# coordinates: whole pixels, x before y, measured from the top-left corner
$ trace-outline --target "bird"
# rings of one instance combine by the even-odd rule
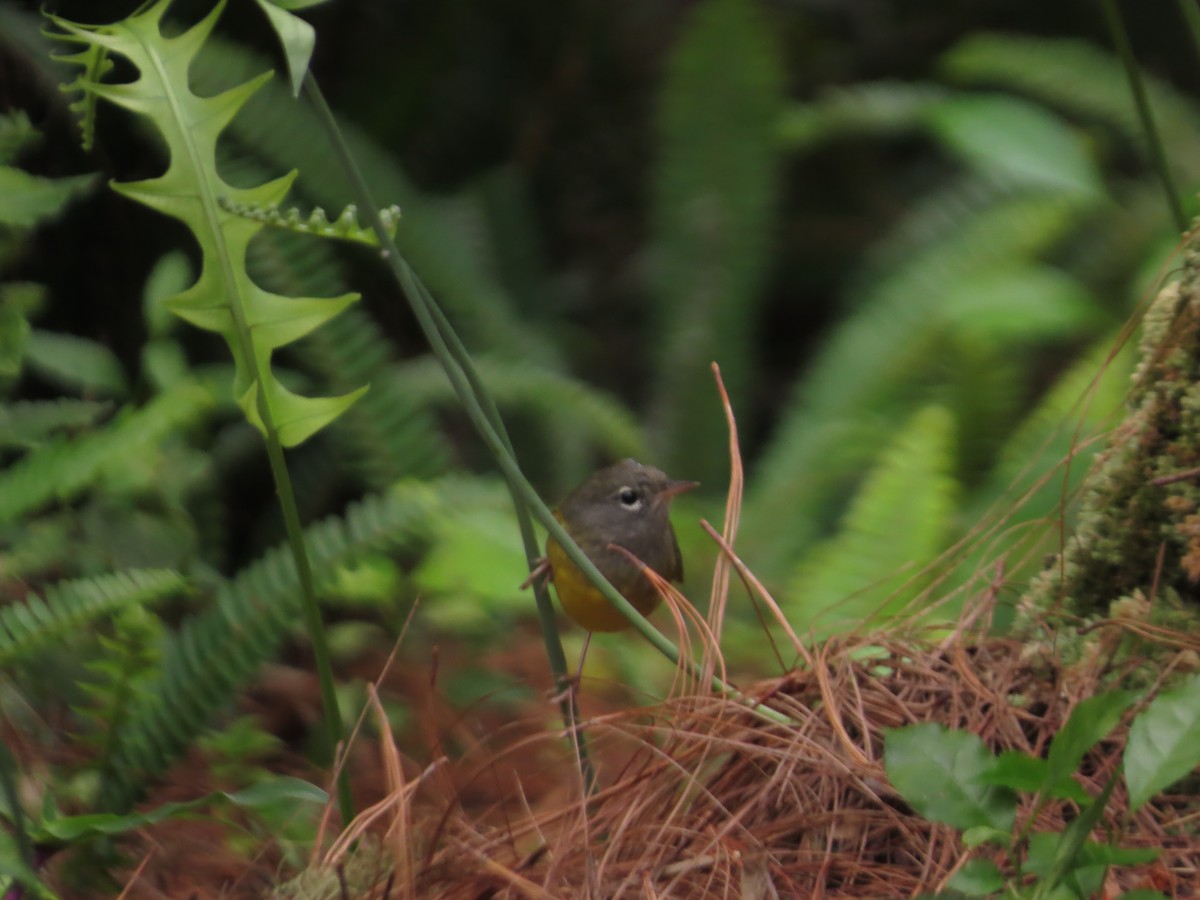
[[[683,564],[678,542],[669,517],[670,501],[679,494],[698,486],[698,482],[672,479],[660,469],[626,458],[594,473],[563,500],[553,514],[601,573],[643,616],[659,605],[659,593],[633,560],[618,548],[622,548],[669,581],[678,582],[683,579]],[[563,610],[570,619],[589,632],[618,632],[631,625],[619,610],[591,583],[552,536],[546,544],[546,562]]]

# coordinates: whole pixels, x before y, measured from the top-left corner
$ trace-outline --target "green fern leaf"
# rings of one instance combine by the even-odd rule
[[[1086,41],[993,34],[975,34],[949,50],[941,60],[941,68],[947,77],[963,84],[1000,86],[1028,95],[1075,115],[1113,126],[1135,145],[1144,146],[1144,134],[1129,92],[1128,80],[1118,59]],[[1190,167],[1200,140],[1198,109],[1194,101],[1185,98],[1160,79],[1143,76],[1149,100],[1174,163]]]
[[[819,634],[860,625],[871,616],[891,614],[903,608],[927,583],[918,575],[920,567],[932,560],[943,547],[953,522],[958,488],[954,478],[953,417],[942,407],[928,407],[916,415],[885,451],[856,496],[837,535],[813,549],[795,569],[785,607],[789,620],[799,633],[811,630]]]
[[[228,343],[236,365],[234,394],[248,419],[265,434],[275,430],[284,446],[297,445],[341,414],[366,388],[331,398],[305,398],[289,391],[270,373],[271,353],[329,320],[357,298],[353,293],[334,298],[289,298],[264,291],[250,277],[245,267],[248,243],[264,226],[228,211],[227,205],[268,207],[282,202],[296,176],[294,172],[252,188],[235,188],[216,172],[216,142],[228,124],[272,73],[267,72],[213,97],[200,97],[189,89],[189,72],[194,59],[208,37],[225,3],[221,2],[201,22],[176,37],[166,38],[159,26],[171,0],[161,0],[149,8],[113,25],[84,27],[50,15],[50,19],[63,31],[62,39],[100,47],[129,59],[140,75],[134,82],[114,85],[85,80],[79,84],[84,90],[154,121],[171,155],[166,172],[160,177],[138,182],[113,184],[115,191],[188,225],[200,247],[203,262],[199,279],[192,287],[166,301],[169,308],[197,327],[219,333]]]
[[[128,408],[113,421],[99,430],[76,439],[61,438],[31,451],[0,473],[0,523],[11,522],[55,499],[68,500],[93,483],[113,460],[134,457],[186,423],[193,421],[212,407],[212,401],[206,390],[191,382],[185,382],[158,396],[141,409]]]
[[[262,662],[273,656],[283,636],[298,624],[300,608],[300,592],[293,558],[286,544],[270,552],[220,589],[214,608],[184,623],[177,638],[165,649],[163,674],[130,709],[128,728],[122,733],[103,783],[101,809],[125,810],[143,790],[147,779],[167,768],[255,674]],[[439,483],[406,482],[351,507],[343,517],[332,518],[307,529],[305,536],[313,569],[329,582],[337,577],[338,569],[367,551],[409,543],[424,537],[440,509],[469,507],[478,504],[478,486],[471,481],[447,480]]]
[[[669,470],[714,484],[723,479],[725,463],[718,454],[696,454],[694,448],[723,446],[726,428],[710,376],[709,363],[718,361],[735,408],[743,408],[752,368],[753,325],[761,304],[778,188],[779,146],[774,134],[783,102],[783,68],[771,28],[751,0],[707,0],[696,7],[671,60],[659,107],[659,154],[654,197],[656,322],[658,379],[651,414],[655,457]]]
[[[1056,243],[1091,206],[1076,195],[1040,193],[1000,198],[995,205],[968,218],[958,232],[906,260],[872,284],[856,300],[857,311],[825,344],[800,384],[763,459],[747,497],[742,539],[757,550],[756,567],[769,578],[781,574],[827,521],[831,507],[926,394],[926,382],[940,376],[941,348],[963,323],[955,313],[974,278],[990,278],[1022,268]]]
[[[851,136],[885,136],[910,133],[922,127],[927,111],[947,96],[946,90],[937,86],[887,81],[841,87],[827,91],[814,101],[793,105],[779,118],[778,135],[785,148],[794,152],[801,152],[830,140]]]
[[[144,605],[183,591],[187,584],[181,575],[171,570],[153,569],[129,571],[60,583],[47,589],[42,599],[30,594],[25,601],[0,608],[0,666],[44,649],[46,645],[61,640],[98,619],[134,605]]]
[[[111,409],[111,404],[99,402],[61,399],[56,401],[28,401],[0,406],[0,447],[16,447],[29,448],[41,445],[52,432],[83,427],[93,423]]]

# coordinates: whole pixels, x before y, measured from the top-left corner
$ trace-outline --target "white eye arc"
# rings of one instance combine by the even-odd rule
[[[622,505],[631,511],[635,511],[641,508],[643,504],[641,497],[638,491],[630,487],[626,486],[620,489],[617,493],[617,498]]]

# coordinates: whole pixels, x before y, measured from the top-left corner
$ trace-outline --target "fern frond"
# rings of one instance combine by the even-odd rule
[[[373,388],[334,422],[329,435],[341,451],[335,464],[363,481],[371,489],[379,490],[403,478],[431,476],[444,471],[449,452],[431,413],[417,400],[396,389],[394,347],[367,312],[355,304],[334,319],[289,347],[289,353],[320,379],[323,389],[338,393],[352,390],[356,384],[371,383]],[[271,290],[287,293],[335,293],[345,289],[331,246],[290,232],[273,230],[263,234],[250,245],[246,263],[256,279]],[[226,166],[240,179],[259,177],[260,164],[242,156]]]
[[[86,663],[88,673],[79,685],[87,698],[86,702],[75,706],[74,711],[84,723],[91,723],[90,731],[83,736],[84,741],[97,748],[98,768],[105,768],[127,720],[129,709],[141,686],[159,671],[165,626],[160,618],[147,613],[144,607],[136,606],[124,610],[113,619],[112,635],[100,635],[98,639],[103,651],[99,657]]]
[[[917,573],[943,549],[953,521],[959,485],[954,478],[954,422],[947,409],[930,406],[917,414],[897,435],[866,478],[835,537],[813,549],[797,566],[784,607],[792,626],[799,632],[827,633],[861,625],[870,617],[898,612],[926,585]]]
[[[659,162],[654,177],[654,290],[657,300],[653,325],[657,380],[650,414],[656,456],[667,469],[714,484],[725,476],[725,464],[719,454],[696,454],[695,447],[715,448],[724,445],[725,429],[708,375],[710,362],[717,360],[734,407],[742,410],[753,367],[753,327],[762,299],[778,190],[779,148],[774,133],[783,102],[783,69],[778,44],[757,6],[745,0],[708,0],[696,6],[669,64],[658,113]]]
[[[779,138],[785,149],[801,152],[829,140],[852,136],[891,136],[910,133],[924,126],[924,118],[930,108],[949,96],[945,89],[934,85],[893,81],[885,81],[839,87],[825,92],[815,100],[792,105],[780,118],[777,128]]]
[[[163,771],[234,697],[237,691],[253,677],[263,661],[273,656],[283,636],[297,626],[301,601],[295,565],[289,549],[285,545],[270,552],[219,591],[214,608],[185,622],[176,639],[167,646],[162,676],[145,697],[136,702],[104,780],[100,807],[110,811],[126,809],[144,789],[147,779]],[[406,483],[352,506],[343,517],[332,518],[309,528],[304,535],[314,571],[332,579],[338,568],[365,551],[409,542],[424,536],[439,505],[457,506],[471,502],[472,482],[449,480],[438,483]]]
[[[163,569],[129,571],[59,583],[47,589],[43,598],[30,594],[23,603],[16,603],[0,608],[0,666],[45,649],[46,645],[61,639],[100,618],[130,606],[148,604],[184,590],[187,583],[179,573]]]
[[[224,180],[216,170],[216,145],[223,131],[272,73],[268,71],[214,97],[201,97],[191,91],[189,77],[192,62],[206,42],[224,6],[223,0],[199,23],[178,36],[164,37],[160,22],[172,0],[163,0],[111,26],[82,26],[54,16],[48,17],[63,32],[55,37],[124,56],[138,72],[138,79],[118,86],[84,79],[78,86],[85,91],[152,120],[164,139],[170,156],[167,171],[158,178],[112,185],[118,193],[181,221],[192,231],[202,253],[202,270],[195,285],[165,302],[174,312],[197,327],[216,332],[226,340],[236,364],[235,395],[249,421],[266,435],[274,430],[283,446],[296,446],[342,413],[366,388],[337,397],[310,398],[291,393],[269,370],[272,354],[335,316],[358,297],[350,293],[336,298],[286,297],[266,292],[251,279],[245,265],[248,244],[263,226],[222,209],[221,198],[235,204],[266,207],[282,202],[296,176],[295,171],[253,188],[236,188]]]
[[[90,425],[109,412],[113,406],[109,403],[66,399],[49,401],[24,401],[0,406],[0,447],[14,447],[31,448],[40,445],[48,436],[57,431],[79,428]]]
[[[140,409],[128,408],[101,429],[73,440],[61,438],[31,451],[0,473],[0,523],[10,522],[54,500],[68,500],[91,484],[112,460],[135,456],[156,444],[166,435],[195,420],[211,408],[212,402],[207,392],[194,383],[185,382],[157,397]]]
[[[1136,146],[1144,146],[1144,134],[1129,92],[1128,82],[1120,62],[1112,55],[1083,40],[1044,38],[987,33],[973,35],[946,52],[940,66],[947,77],[962,84],[999,86],[1034,97],[1074,115],[1109,125]],[[1200,141],[1198,106],[1161,80],[1143,75],[1145,86],[1173,163],[1197,172],[1192,158]]]
[[[941,342],[954,331],[955,309],[975,278],[1002,274],[1037,257],[1058,241],[1089,207],[1075,195],[1019,194],[966,221],[958,233],[908,259],[857,301],[857,312],[832,335],[801,381],[762,460],[745,507],[743,537],[759,551],[759,572],[780,572],[828,521],[830,503],[853,482],[921,399],[929,375],[937,373]]]

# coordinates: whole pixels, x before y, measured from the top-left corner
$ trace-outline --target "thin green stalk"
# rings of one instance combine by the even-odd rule
[[[596,783],[595,770],[591,763],[583,733],[576,728],[579,718],[576,694],[572,687],[565,656],[558,634],[553,606],[545,579],[534,579],[532,585],[543,639],[554,679],[564,721],[576,734],[576,746],[587,794],[591,792]],[[416,279],[421,301],[432,317],[454,360],[463,373],[486,418],[499,437],[508,455],[515,460],[515,452],[495,402],[472,362],[465,346],[422,282]],[[510,479],[507,483],[512,497],[529,569],[537,568],[541,556],[528,507],[523,501],[516,485]]]
[[[515,459],[490,421],[466,376],[449,349],[431,309],[435,303],[398,250],[393,239],[384,227],[368,187],[349,150],[330,110],[310,73],[305,83],[306,90],[326,128],[345,171],[352,181],[360,203],[383,248],[383,256],[411,303],[415,314],[432,350],[442,364],[454,390],[472,423],[488,447],[509,484],[587,578],[656,649],[676,665],[685,664],[694,678],[704,682],[704,676],[693,660],[682,660],[678,648],[655,628],[609,583],[556,519],[521,472]],[[714,675],[709,681],[714,689],[747,704],[757,713],[777,723],[792,724],[788,717],[756,703]]]
[[[344,168],[352,179],[361,204],[384,249],[384,256],[409,300],[434,354],[442,364],[458,397],[481,433],[486,432],[500,446],[492,451],[515,461],[515,454],[497,408],[471,361],[467,350],[434,300],[401,255],[379,216],[379,211],[313,76],[310,72],[305,80],[305,89],[327,131]],[[533,586],[541,630],[565,723],[570,730],[578,732],[578,711],[565,656],[557,631],[553,606],[545,581],[535,581]],[[527,505],[509,470],[501,466],[511,494],[530,571],[536,567],[540,552]],[[590,791],[596,779],[583,736],[579,732],[577,746],[586,788]]]
[[[230,301],[229,307],[234,323],[240,354],[256,387],[255,400],[258,415],[263,425],[269,462],[292,556],[296,565],[306,626],[311,641],[320,687],[324,719],[331,744],[335,747],[344,740],[343,728],[329,653],[298,510],[281,442],[264,385],[269,383],[252,341],[250,328],[242,304]],[[339,811],[347,825],[353,819],[354,811],[348,772],[343,765],[338,771],[337,784]],[[205,195],[206,218],[218,244],[220,236],[215,198]],[[225,258],[223,275],[227,297],[236,297],[238,290],[237,282]]]
[[[289,546],[297,568],[297,574],[302,594],[305,622],[310,638],[319,681],[326,728],[331,744],[335,748],[344,741],[343,727],[327,640],[315,591],[311,567],[303,537],[303,531],[281,443],[273,426],[268,423],[268,456],[284,520]],[[338,807],[344,824],[349,824],[355,816],[347,766],[340,765],[337,774]],[[264,410],[260,404],[260,416]]]
[[[1180,194],[1171,175],[1161,137],[1156,124],[1139,68],[1116,4],[1116,0],[1099,0],[1103,16],[1125,69],[1140,121],[1151,152],[1152,163],[1162,183],[1177,229],[1182,232],[1188,229],[1189,223],[1180,198]]]

